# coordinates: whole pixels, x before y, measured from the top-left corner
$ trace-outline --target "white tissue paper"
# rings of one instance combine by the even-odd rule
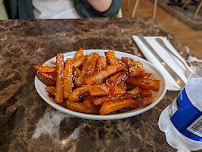
[[[185,70],[186,70],[182,63],[174,56],[162,47],[155,39],[157,38],[161,38],[170,50],[177,56],[183,60],[184,60],[182,57],[171,44],[167,39],[166,37],[144,37],[147,41],[162,59],[168,64],[185,83],[187,83],[187,79],[185,75]],[[180,86],[178,85],[172,77],[156,58],[148,49],[144,44],[138,37],[134,35],[132,37],[139,48],[140,50],[148,61],[158,68],[159,70],[163,75],[166,81],[167,87],[166,85],[167,90],[173,91],[177,91],[181,90]]]

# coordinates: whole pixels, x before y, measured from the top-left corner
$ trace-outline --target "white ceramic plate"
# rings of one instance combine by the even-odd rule
[[[153,95],[153,103],[146,107],[140,106],[139,108],[129,111],[126,112],[113,114],[107,115],[101,116],[103,115],[89,114],[81,113],[72,111],[64,107],[59,105],[54,102],[53,98],[49,97],[47,91],[45,90],[46,86],[46,85],[41,82],[36,76],[35,79],[35,86],[38,93],[42,98],[45,102],[46,102],[51,106],[61,112],[72,115],[76,117],[78,117],[86,119],[100,120],[104,120],[121,119],[131,117],[142,113],[152,108],[158,103],[159,103],[165,94],[166,90],[166,83],[164,78],[160,71],[155,67],[147,61],[143,59],[136,56],[130,54],[117,51],[114,51],[116,55],[116,57],[120,58],[123,57],[129,57],[141,62],[143,64],[144,68],[147,72],[153,73],[154,79],[157,79],[161,81],[161,86],[159,92],[153,92],[152,97]],[[93,49],[95,50],[84,50],[84,54],[89,54],[93,52],[97,52],[100,55],[105,57],[104,52],[110,51],[108,50],[99,50]],[[66,53],[64,55],[65,60],[67,58],[74,58],[75,53],[76,51],[72,52]],[[51,62],[55,62],[56,61],[56,57],[54,57],[49,60],[44,63],[44,64],[51,65]]]

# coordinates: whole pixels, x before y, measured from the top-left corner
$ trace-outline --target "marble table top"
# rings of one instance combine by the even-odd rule
[[[179,92],[168,91],[160,103],[150,110],[134,117],[120,120],[97,121],[80,119],[67,115],[55,110],[42,100],[35,90],[34,79],[36,72],[32,65],[40,65],[49,59],[55,56],[58,52],[63,53],[72,51],[80,48],[87,49],[102,49],[117,50],[137,55],[138,56],[144,58],[131,36],[139,33],[150,36],[166,36],[187,62],[192,68],[198,65],[201,60],[196,57],[187,47],[182,44],[156,22],[152,19],[148,18],[134,19],[106,19],[87,19],[65,20],[14,20],[0,21],[0,152],[13,151],[22,152],[33,151],[42,152],[46,151],[53,152],[57,151],[64,152],[106,152],[110,151],[125,152],[144,152],[148,151],[167,152],[171,152],[178,151],[167,144],[164,133],[159,130],[158,125],[158,119],[163,109],[170,104],[177,96]]]

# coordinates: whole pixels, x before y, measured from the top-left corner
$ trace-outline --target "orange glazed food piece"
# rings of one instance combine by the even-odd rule
[[[127,87],[124,81],[122,81],[118,86],[119,88],[125,91],[127,90]]]
[[[69,96],[69,100],[72,101],[78,101],[86,97],[93,96],[102,96],[110,94],[107,91],[103,90],[103,84],[101,85],[94,85],[81,87],[74,89],[70,95]],[[122,90],[116,86],[110,86],[113,87],[114,91],[114,94],[118,94],[125,93],[125,92],[126,91]]]
[[[46,66],[39,66],[35,65],[34,68],[40,72],[56,72],[56,67]]]
[[[148,97],[152,96],[152,91],[147,89],[142,89],[141,96],[144,97]]]
[[[102,56],[99,56],[97,60],[97,72],[98,72],[106,67],[107,65],[106,59]]]
[[[62,103],[63,101],[64,85],[64,58],[63,54],[57,54],[56,59],[57,78],[56,81],[56,91],[55,102],[58,103]]]
[[[74,84],[73,83],[73,59],[67,58],[66,61],[64,75],[64,98],[67,99],[68,99],[68,97],[73,88]]]
[[[73,70],[74,80],[79,77],[81,71],[77,68],[73,68]]]
[[[127,73],[125,72],[120,72],[116,74],[109,79],[107,81],[108,84],[116,85],[116,86],[120,84],[121,82],[125,81],[128,77]]]
[[[83,105],[83,103],[74,102],[67,100],[66,99],[66,104],[67,106],[70,110],[79,112],[84,113],[99,113],[99,108],[98,107],[88,108],[87,107]]]
[[[82,65],[85,59],[85,56],[80,56],[79,58],[74,61],[74,67],[78,67]]]
[[[125,65],[125,64],[121,62],[117,62],[119,63],[111,65],[108,66],[104,69],[88,78],[88,79],[85,80],[85,84],[90,85],[95,84],[101,80],[102,80],[106,77],[112,74],[122,70],[127,67]]]
[[[129,76],[136,76],[142,72],[143,70],[143,66],[141,62],[137,61],[134,60],[134,59],[126,57],[122,57],[122,61],[126,64],[129,70]]]
[[[53,86],[48,86],[46,89],[47,92],[55,96],[56,94],[56,88]]]
[[[92,59],[93,59],[94,53],[91,53],[87,58],[87,60],[85,61],[81,71],[79,77],[76,79],[75,84],[77,87],[81,87],[83,85],[85,78],[85,76],[87,72]]]
[[[160,80],[155,80],[147,79],[140,77],[129,77],[125,82],[135,86],[138,86],[142,88],[151,90],[156,91],[158,92],[160,88]]]
[[[138,106],[138,102],[137,104],[136,100],[132,99],[122,99],[124,100],[120,100],[108,101],[104,102],[101,106],[99,111],[101,115],[105,115],[115,111],[119,110],[123,108],[130,107],[132,106],[137,108]]]
[[[117,63],[117,59],[115,55],[115,52],[113,51],[107,51],[109,52],[104,52],[105,55],[107,60],[107,64],[109,65],[116,64]]]
[[[82,101],[84,102],[82,102],[85,107],[90,108],[94,108],[95,107],[95,103],[94,105],[93,100],[96,98],[94,97],[90,98],[87,98]]]
[[[94,53],[90,64],[89,65],[88,69],[86,73],[85,78],[86,79],[95,73],[96,69],[96,63],[97,59],[99,56],[99,54],[98,53]]]
[[[143,106],[147,106],[151,104],[152,102],[152,97],[151,96],[149,97],[143,97],[141,100]]]
[[[132,94],[139,94],[141,91],[139,87],[136,87],[131,90],[127,92],[129,93]]]
[[[37,77],[40,81],[49,86],[55,86],[56,82],[56,73],[54,72],[39,72],[39,70],[36,74]]]
[[[96,106],[100,105],[106,101],[120,100],[123,99],[134,99],[140,96],[138,94],[134,95],[135,94],[124,93],[126,94],[119,94],[113,95],[105,96],[98,98],[94,99],[93,102]]]
[[[82,55],[83,57],[83,49],[81,47],[75,54],[75,59],[79,59]]]

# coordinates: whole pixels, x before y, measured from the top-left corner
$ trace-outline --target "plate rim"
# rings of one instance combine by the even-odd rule
[[[97,49],[86,49],[88,50],[83,50],[84,54],[89,54],[84,52],[86,51],[93,52],[99,52],[103,53],[107,51],[114,51],[116,55],[117,54],[122,54],[128,56],[128,55],[138,59],[139,60],[147,63],[148,64],[158,72],[163,80],[163,83],[161,80],[162,88],[162,93],[156,100],[156,101],[149,105],[137,111],[133,111],[133,110],[126,112],[117,114],[107,115],[99,115],[82,113],[70,110],[55,103],[47,99],[41,92],[38,86],[40,82],[41,83],[44,84],[38,79],[36,75],[35,76],[35,81],[34,79],[35,85],[35,89],[36,87],[37,92],[42,99],[53,108],[63,113],[67,114],[80,118],[94,120],[111,120],[122,119],[132,117],[138,115],[147,111],[153,108],[154,107],[161,101],[165,94],[167,90],[166,89],[166,82],[164,77],[162,73],[152,64],[146,60],[135,55],[128,53],[120,51],[111,50]],[[72,52],[61,53],[65,56],[68,56],[68,54],[75,54],[76,51],[70,51]],[[42,64],[45,64],[56,58],[56,56],[55,56],[50,59],[46,61]]]

